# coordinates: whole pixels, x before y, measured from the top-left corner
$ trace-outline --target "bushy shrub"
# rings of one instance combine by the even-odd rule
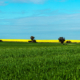
[[[66,43],[71,43],[71,41],[66,41]]]
[[[34,41],[27,41],[30,42],[36,43],[36,40],[32,40]]]
[[[36,40],[31,41],[35,43],[36,43]]]
[[[0,40],[1,43],[3,41],[1,40]]]
[[[29,41],[27,42],[31,42],[33,41]]]

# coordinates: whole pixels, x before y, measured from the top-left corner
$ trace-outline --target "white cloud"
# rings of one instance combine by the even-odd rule
[[[79,37],[78,37],[80,33],[79,34],[80,30],[80,25],[79,27],[80,23],[80,14],[71,14],[73,15],[66,14],[68,15],[64,15],[48,16],[43,16],[39,17],[41,16],[33,17],[28,17],[13,19],[0,19],[0,22],[4,24],[3,25],[1,24],[0,23],[1,28],[0,33],[4,35],[2,36],[0,35],[1,38],[6,38],[4,37],[9,38],[25,38],[26,35],[28,40],[31,35],[32,35],[38,38],[38,36],[42,36],[39,38],[46,39],[53,39],[52,37],[54,33],[54,36],[57,40],[57,38],[62,36],[66,38],[67,39],[80,39]],[[9,36],[7,35],[5,34],[9,34]],[[47,35],[47,37],[44,36]]]
[[[0,6],[8,5],[5,3],[8,2],[6,3],[11,2],[17,3],[18,2],[26,3],[28,3],[32,2],[30,3],[40,4],[45,2],[46,1],[48,0],[0,0]],[[63,2],[67,0],[65,0],[55,0],[53,1]]]
[[[46,0],[12,0],[12,2],[22,2],[26,3],[30,2],[37,3],[41,3],[45,1]]]
[[[55,0],[53,1],[64,2],[68,0],[66,0]]]
[[[18,2],[27,3],[31,2],[37,4],[43,3],[45,0],[1,0],[0,2],[0,6],[8,5],[5,3],[8,2],[12,2],[17,3]]]
[[[4,0],[2,1],[0,1],[0,6],[4,6],[7,5]]]
[[[28,17],[13,19],[7,19],[3,20],[5,19],[1,20],[0,19],[1,24],[5,25],[3,24],[8,25],[20,25],[24,26],[22,25],[29,26],[34,26],[32,27],[37,26],[37,27],[40,26],[38,27],[44,26],[42,27],[46,26],[51,27],[52,26],[56,28],[57,29],[63,29],[67,30],[70,29],[70,30],[75,28],[75,26],[77,30],[79,28],[80,29],[79,27],[80,23],[80,14],[71,14],[73,15],[69,14],[71,15],[62,15],[48,16],[42,16],[32,17]],[[59,27],[56,27],[57,26]]]

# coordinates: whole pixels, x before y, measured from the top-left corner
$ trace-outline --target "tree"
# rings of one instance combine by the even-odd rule
[[[36,37],[32,36],[30,37],[31,39],[32,40],[27,42],[32,42],[36,43],[36,40],[33,39]]]
[[[65,40],[65,38],[61,37],[58,38],[59,42],[61,42],[61,44],[63,44]]]
[[[35,37],[33,36],[30,37],[32,41],[33,41]]]

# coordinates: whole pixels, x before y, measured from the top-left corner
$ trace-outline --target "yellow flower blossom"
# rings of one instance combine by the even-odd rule
[[[4,42],[27,42],[32,40],[29,39],[0,39],[1,40]],[[56,43],[60,43],[59,40],[36,40],[36,42],[45,42]],[[71,40],[69,41],[74,42],[80,43],[80,40]],[[65,40],[64,43],[67,43],[65,42],[70,40],[66,40]]]

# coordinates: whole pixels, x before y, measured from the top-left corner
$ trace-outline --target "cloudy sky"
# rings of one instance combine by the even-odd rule
[[[80,40],[80,1],[78,0],[0,0],[0,39],[30,39],[30,36],[34,36],[36,38],[34,39],[47,40],[56,40],[60,37],[64,37],[65,39],[74,40]]]

